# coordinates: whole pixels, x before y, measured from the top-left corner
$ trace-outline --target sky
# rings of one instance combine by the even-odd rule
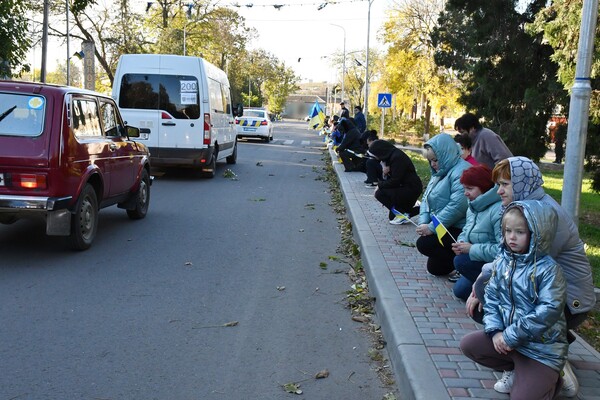
[[[367,46],[367,32],[369,3],[365,0],[343,0],[327,3],[317,0],[247,0],[247,4],[254,4],[251,8],[244,6],[239,7],[239,13],[246,18],[247,25],[256,28],[260,37],[250,44],[249,48],[261,48],[273,54],[294,70],[303,82],[311,80],[315,82],[330,81],[335,80],[335,72],[330,65],[330,59],[325,57],[336,52],[342,53],[344,48],[344,35],[346,40],[346,54],[359,50],[364,50]],[[391,0],[374,0],[371,4],[371,25],[369,43],[370,49],[383,47],[378,40],[379,32],[385,20],[385,11],[389,6]],[[277,10],[273,5],[284,5]],[[346,62],[351,62],[352,58],[348,55]],[[326,3],[322,10],[317,9]]]
[[[329,56],[334,53],[342,53],[344,48],[344,36],[346,41],[346,63],[352,62],[351,52],[367,49],[367,32],[369,4],[367,0],[337,0],[325,3],[324,0],[244,0],[227,0],[218,2],[219,5],[235,8],[246,20],[247,26],[255,28],[259,36],[248,45],[250,49],[261,48],[274,55],[294,70],[303,82],[331,82],[336,80],[336,71],[332,68]],[[385,19],[385,12],[393,0],[373,0],[371,4],[371,31],[369,45],[371,49],[383,47],[377,38]],[[64,59],[67,46],[51,40],[49,44],[48,71],[55,69],[57,59]],[[41,61],[41,47],[30,52],[28,59],[39,69]],[[70,46],[71,54],[80,50],[81,43],[72,40]],[[147,0],[129,0],[134,6],[145,7]]]

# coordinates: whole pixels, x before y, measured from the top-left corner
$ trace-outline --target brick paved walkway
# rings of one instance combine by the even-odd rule
[[[376,299],[376,309],[388,347],[388,351],[394,369],[402,399],[434,400],[443,399],[508,399],[508,395],[500,394],[493,390],[493,385],[500,373],[479,366],[461,354],[458,344],[465,333],[482,328],[466,315],[464,303],[454,298],[451,292],[451,283],[444,277],[435,277],[426,272],[425,259],[414,246],[416,236],[413,224],[395,226],[388,223],[387,210],[373,198],[374,189],[364,187],[365,174],[356,172],[346,174],[332,153],[332,158],[346,202],[348,213],[353,225],[354,236],[361,249],[361,253],[369,283],[370,292]],[[577,398],[589,400],[593,399],[600,400],[600,354],[580,338],[570,346],[569,359],[574,368],[581,387]]]

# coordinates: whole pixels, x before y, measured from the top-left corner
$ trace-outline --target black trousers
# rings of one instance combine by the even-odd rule
[[[414,208],[415,203],[421,193],[405,187],[401,187],[399,188],[379,188],[375,193],[375,198],[383,205],[390,210],[389,215],[390,220],[394,218],[394,215],[391,211],[392,207],[398,211],[404,213],[408,213],[411,217],[418,214],[419,210]]]
[[[427,270],[430,274],[438,276],[448,274],[454,270],[454,266],[453,262],[455,254],[452,250],[453,239],[447,234],[442,238],[443,245],[441,245],[435,232],[434,234],[426,236],[422,236],[417,239],[416,246],[420,253],[428,257],[427,264]],[[462,229],[451,227],[448,230],[452,235],[455,238],[461,233]]]
[[[367,182],[373,183],[377,183],[378,181],[382,180],[382,167],[380,162],[372,158],[366,159],[366,168]]]
[[[345,168],[345,172],[355,171],[366,172],[365,158],[359,157],[349,152],[344,150],[339,153],[339,155]]]

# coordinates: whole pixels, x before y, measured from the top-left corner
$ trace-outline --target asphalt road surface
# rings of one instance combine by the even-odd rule
[[[45,236],[43,223],[22,220],[10,226],[0,225],[0,399],[275,399],[298,398],[282,389],[285,383],[299,383],[304,399],[380,399],[394,389],[383,387],[368,354],[372,344],[361,324],[352,321],[343,301],[351,283],[347,276],[334,271],[348,268],[347,264],[330,260],[341,240],[336,215],[331,209],[327,183],[317,178],[323,174],[322,139],[302,123],[277,122],[272,143],[249,140],[240,141],[236,166],[218,162],[216,178],[206,181],[186,172],[170,171],[154,179],[148,218],[138,221],[129,221],[124,210],[113,207],[101,211],[97,236],[92,248],[84,252],[70,252],[61,238]],[[325,368],[331,374],[325,379],[314,379],[314,375]]]

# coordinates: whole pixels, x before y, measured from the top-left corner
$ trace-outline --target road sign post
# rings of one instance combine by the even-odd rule
[[[391,107],[392,99],[392,94],[390,93],[378,93],[378,107],[382,109],[381,118],[381,134],[382,140],[384,137],[384,126],[385,112],[386,108],[390,108]]]

